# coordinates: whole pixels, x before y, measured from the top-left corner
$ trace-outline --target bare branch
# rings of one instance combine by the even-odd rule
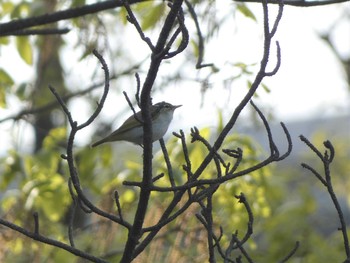
[[[198,59],[196,64],[196,68],[199,69],[205,67],[213,67],[214,65],[213,63],[203,64],[204,52],[205,48],[204,47],[204,41],[200,27],[197,15],[193,7],[189,1],[187,0],[185,0],[185,5],[186,3],[189,12],[195,24],[198,37]]]
[[[123,94],[125,98],[126,99],[129,106],[132,111],[133,111],[134,117],[139,123],[143,123],[142,119],[138,118],[140,117],[138,116],[136,111],[132,104],[132,103],[129,98],[126,92],[124,91],[123,90]]]
[[[119,198],[119,194],[117,190],[114,191],[114,196],[117,208],[118,214],[121,220],[124,221],[122,214],[121,206],[120,203]]]
[[[2,34],[0,34],[0,36],[20,36],[39,35],[53,35],[58,34],[56,35],[66,34],[70,32],[70,29],[68,28],[44,28],[42,29],[30,29],[24,30],[26,29],[11,32]]]
[[[307,164],[305,163],[301,163],[301,166],[306,169],[308,170],[316,176],[323,185],[327,187],[327,183],[325,179],[313,168]]]
[[[17,225],[0,218],[0,224],[5,226],[28,237],[40,242],[56,247],[63,249],[73,254],[82,258],[87,259],[93,262],[100,263],[108,263],[108,262],[75,248],[64,243],[41,235],[34,232],[31,232]]]
[[[207,233],[208,246],[209,254],[209,260],[207,260],[211,263],[215,263],[216,262],[215,257],[214,244],[213,239],[214,241],[213,224],[213,215],[212,198],[212,194],[208,195],[206,200],[207,200],[206,205],[201,201],[198,203],[201,205],[202,209],[201,213],[203,217],[203,218],[198,214],[196,214],[196,216],[206,229]]]
[[[183,11],[181,8],[177,17],[178,18],[177,21],[179,22],[179,26],[169,41],[165,49],[165,51],[169,51],[171,47],[175,41],[177,37],[180,32],[182,33],[182,37],[181,42],[179,46],[175,51],[171,52],[167,52],[164,57],[166,59],[172,58],[180,53],[185,50],[185,49],[188,45],[189,41],[189,34],[187,29],[184,23],[184,16]]]
[[[110,0],[108,1],[100,2],[93,4],[75,8],[59,11],[49,14],[22,19],[14,20],[10,22],[0,24],[0,35],[8,34],[12,32],[17,32],[24,29],[36,26],[44,25],[54,23],[60,21],[74,18],[84,16],[90,14],[97,13],[101,11],[123,6],[122,0]],[[137,3],[143,0],[128,0],[129,4]]]
[[[244,194],[242,193],[239,195],[234,196],[239,200],[238,202],[243,204],[246,210],[248,215],[247,230],[245,235],[241,241],[239,241],[239,244],[237,243],[237,247],[241,246],[245,243],[246,243],[253,233],[254,216],[250,206]],[[237,248],[234,246],[233,245],[233,249]]]
[[[183,0],[174,0],[161,30],[155,47],[152,51],[151,57],[151,61],[148,72],[141,91],[141,98],[140,102],[141,106],[141,111],[143,123],[143,174],[139,200],[136,211],[133,224],[129,232],[123,255],[121,261],[126,263],[131,262],[145,247],[143,246],[153,239],[153,236],[146,241],[144,239],[143,245],[138,245],[142,232],[142,228],[148,205],[153,183],[152,180],[152,160],[153,156],[152,151],[152,135],[153,133],[150,107],[151,101],[151,92],[159,70],[160,65],[166,54],[163,56],[159,56],[164,50],[171,31],[174,25],[182,6]],[[166,219],[171,214],[172,208],[169,213],[165,213]],[[154,233],[154,234],[158,232],[160,228]]]
[[[333,147],[332,143],[328,140],[324,142],[324,146],[330,151],[330,155],[326,150],[323,156],[321,153],[307,138],[300,134],[300,139],[317,155],[323,164],[324,172],[324,178],[315,169],[304,163],[301,164],[303,168],[305,168],[312,172],[327,189],[328,193],[330,196],[336,210],[337,211],[341,226],[340,229],[342,233],[345,251],[347,260],[350,260],[350,253],[349,240],[347,232],[347,227],[342,209],[340,205],[337,197],[334,191],[332,181],[330,169],[330,165],[335,155],[334,147]]]
[[[277,52],[276,57],[277,55],[277,61],[274,69],[270,72],[266,72],[266,76],[271,76],[275,75],[278,71],[280,67],[281,63],[281,51],[280,46],[278,41],[276,41]]]
[[[73,201],[71,208],[69,217],[68,230],[68,236],[70,244],[72,247],[76,247],[75,246],[73,235],[73,224],[75,216],[76,209],[78,205],[78,201],[75,194],[74,195],[74,190],[72,184],[71,178],[69,178],[68,183],[69,192],[71,197]]]
[[[97,59],[98,59],[102,66],[105,76],[105,83],[104,90],[99,103],[97,107],[94,112],[86,122],[78,126],[77,129],[78,130],[82,129],[86,127],[92,123],[99,114],[100,113],[102,109],[108,94],[109,90],[109,72],[108,67],[103,57],[96,51],[98,50],[93,50],[93,53]]]
[[[289,252],[287,256],[280,261],[278,262],[283,263],[284,263],[288,261],[296,252],[299,247],[300,243],[298,240],[295,244],[294,248]]]
[[[159,140],[162,151],[163,152],[164,160],[166,164],[168,172],[169,180],[171,187],[175,187],[175,182],[173,172],[172,166],[170,160],[166,146],[162,137],[160,140]]]
[[[50,90],[56,98],[59,103],[61,106],[63,110],[66,115],[71,126],[76,126],[76,124],[73,120],[71,114],[62,98],[58,93],[55,88],[50,85],[49,84],[49,88]]]
[[[86,122],[78,126],[77,122],[73,120],[73,119],[69,110],[57,92],[52,87],[51,89],[69,120],[71,127],[71,131],[68,138],[67,149],[66,155],[64,155],[64,159],[67,161],[71,180],[78,197],[78,200],[83,202],[90,210],[97,214],[101,216],[109,219],[122,225],[127,228],[130,228],[130,225],[126,222],[117,217],[102,210],[93,205],[85,195],[82,190],[80,184],[77,170],[74,163],[73,146],[76,133],[90,124],[98,115],[102,109],[105,100],[108,93],[109,85],[109,81],[108,68],[103,59],[97,51],[94,51],[94,55],[99,59],[103,67],[105,74],[105,86],[103,94],[99,103],[95,111]]]
[[[135,97],[138,107],[141,108],[140,103],[140,89],[141,85],[140,78],[138,73],[135,73],[135,77],[137,82],[137,90],[135,94]]]
[[[128,14],[127,19],[130,23],[134,25],[136,29],[139,34],[141,39],[145,42],[146,42],[152,52],[154,50],[154,46],[151,41],[150,38],[146,37],[142,30],[140,25],[137,20],[130,7],[129,1],[122,0],[123,5],[127,11]]]
[[[301,141],[303,141],[317,156],[322,160],[323,160],[323,156],[321,152],[308,140],[305,136],[301,135],[299,137]]]
[[[237,246],[238,248],[247,260],[249,263],[253,263],[253,261],[247,252],[242,246],[242,244],[240,240],[238,239],[237,234],[237,233],[233,234],[232,235],[232,244],[237,244]]]
[[[39,232],[39,217],[37,212],[35,212],[33,213],[34,223],[34,234],[39,235],[40,235]]]
[[[221,132],[215,142],[212,149],[199,167],[194,174],[195,179],[199,177],[210,162],[216,153],[216,152],[221,146],[223,142],[227,135],[235,124],[240,114],[243,109],[251,99],[255,93],[262,81],[266,76],[266,69],[269,59],[271,40],[271,35],[269,29],[269,22],[267,4],[266,0],[262,2],[264,13],[264,52],[263,57],[260,64],[260,69],[248,92],[235,109],[230,119]],[[282,12],[284,6],[280,6],[279,12]],[[279,20],[274,23],[277,27]]]
[[[184,155],[185,161],[185,163],[187,164],[183,165],[183,168],[186,172],[188,181],[193,175],[192,171],[192,165],[190,160],[189,155],[188,149],[186,143],[185,135],[183,131],[184,130],[180,130],[180,134],[173,132],[173,135],[179,138],[180,138],[182,146],[182,151]]]

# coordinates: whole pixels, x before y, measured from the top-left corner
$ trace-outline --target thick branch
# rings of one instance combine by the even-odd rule
[[[152,183],[152,134],[152,126],[150,104],[151,106],[151,91],[157,76],[160,65],[167,54],[162,52],[166,49],[166,44],[176,19],[181,9],[183,0],[174,1],[169,12],[159,35],[158,41],[152,51],[151,62],[141,93],[141,109],[143,122],[143,143],[144,147],[143,156],[143,176],[138,206],[135,215],[134,223],[129,233],[122,259],[121,262],[131,262],[142,250],[135,253],[135,249],[140,239],[143,224],[147,209],[151,191]]]
[[[101,11],[123,6],[122,1],[118,0],[110,0],[108,1],[100,2],[93,4],[75,8],[59,11],[49,14],[22,19],[15,20],[10,22],[0,24],[0,35],[7,35],[11,32],[22,30],[28,28],[35,26],[39,26],[57,22],[60,21],[74,18],[79,17],[90,14],[97,13]],[[129,0],[128,3],[131,4],[142,2],[142,0]]]

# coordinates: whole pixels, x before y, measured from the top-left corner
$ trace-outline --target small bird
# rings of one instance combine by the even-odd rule
[[[141,110],[135,114],[137,118],[133,115],[128,118],[119,128],[112,133],[106,137],[92,144],[91,147],[95,147],[99,145],[107,142],[120,141],[127,141],[135,144],[142,145],[143,143],[143,124],[141,123],[142,119]],[[160,102],[151,106],[150,110],[151,110],[152,127],[153,135],[152,142],[156,141],[162,138],[166,132],[172,120],[175,109],[183,105],[178,105],[174,106],[169,103],[165,102]]]

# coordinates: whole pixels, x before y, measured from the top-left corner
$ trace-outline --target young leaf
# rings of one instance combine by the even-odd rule
[[[145,30],[154,27],[157,22],[161,17],[164,13],[165,8],[165,4],[164,3],[160,3],[160,4],[153,6],[150,11],[144,18],[143,16],[142,25],[142,29]]]
[[[237,9],[240,13],[249,18],[255,21],[257,21],[255,16],[252,12],[245,4],[241,3],[240,3],[238,4],[237,5]]]
[[[17,37],[16,39],[16,43],[18,51],[21,57],[28,65],[32,65],[33,61],[33,55],[31,46],[29,42],[29,38],[27,37]]]

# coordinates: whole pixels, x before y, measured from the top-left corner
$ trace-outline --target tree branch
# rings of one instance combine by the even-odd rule
[[[10,22],[0,24],[0,35],[10,34],[11,33],[28,28],[58,22],[58,21],[70,19],[100,12],[101,11],[123,6],[122,0],[110,0],[108,1],[100,2],[93,4],[75,8],[59,11],[49,14],[42,15],[28,18],[20,19],[15,20]],[[142,2],[142,0],[128,0],[129,4],[133,4],[135,3]]]
[[[102,109],[105,100],[108,93],[109,87],[109,73],[108,68],[102,56],[96,51],[93,51],[94,55],[98,58],[101,64],[105,74],[105,82],[104,91],[99,103],[93,114],[89,117],[87,121],[80,125],[74,120],[68,108],[62,99],[53,87],[51,89],[69,120],[70,125],[71,129],[68,140],[67,146],[67,150],[66,155],[62,157],[67,161],[71,180],[78,197],[78,200],[80,200],[93,212],[114,222],[118,223],[127,228],[131,228],[130,224],[126,222],[120,218],[114,215],[108,213],[100,209],[91,203],[88,198],[84,194],[80,185],[78,174],[74,161],[73,148],[74,141],[76,133],[90,124],[95,119]]]
[[[129,232],[122,259],[121,261],[125,263],[131,262],[142,250],[135,250],[141,236],[143,224],[147,209],[151,191],[151,188],[153,184],[152,179],[152,175],[153,171],[152,166],[152,135],[153,133],[150,107],[151,103],[151,94],[152,88],[158,74],[159,68],[161,63],[167,54],[162,53],[166,49],[166,44],[171,32],[182,6],[183,0],[175,0],[172,4],[171,8],[166,18],[163,26],[160,32],[157,43],[152,51],[151,62],[141,93],[141,100],[140,100],[143,125],[143,176],[141,185],[139,201],[135,215],[133,225]]]
[[[324,177],[321,176],[315,169],[304,163],[301,164],[303,168],[305,168],[312,172],[322,183],[327,189],[328,193],[330,196],[336,210],[337,211],[341,226],[340,229],[342,233],[344,245],[346,256],[346,262],[350,261],[350,253],[349,240],[347,232],[347,227],[342,209],[340,205],[337,197],[334,191],[332,181],[330,169],[330,165],[334,158],[335,154],[334,148],[330,141],[324,141],[324,145],[330,152],[326,151],[323,155],[321,153],[307,138],[300,134],[300,139],[317,155],[323,164],[324,172]]]
[[[108,262],[101,259],[85,252],[80,250],[65,243],[46,237],[39,234],[40,233],[31,232],[17,225],[0,218],[0,224],[5,226],[30,238],[37,241],[56,247],[60,248],[69,252],[79,257],[90,260],[90,261],[98,263],[108,263]]]

